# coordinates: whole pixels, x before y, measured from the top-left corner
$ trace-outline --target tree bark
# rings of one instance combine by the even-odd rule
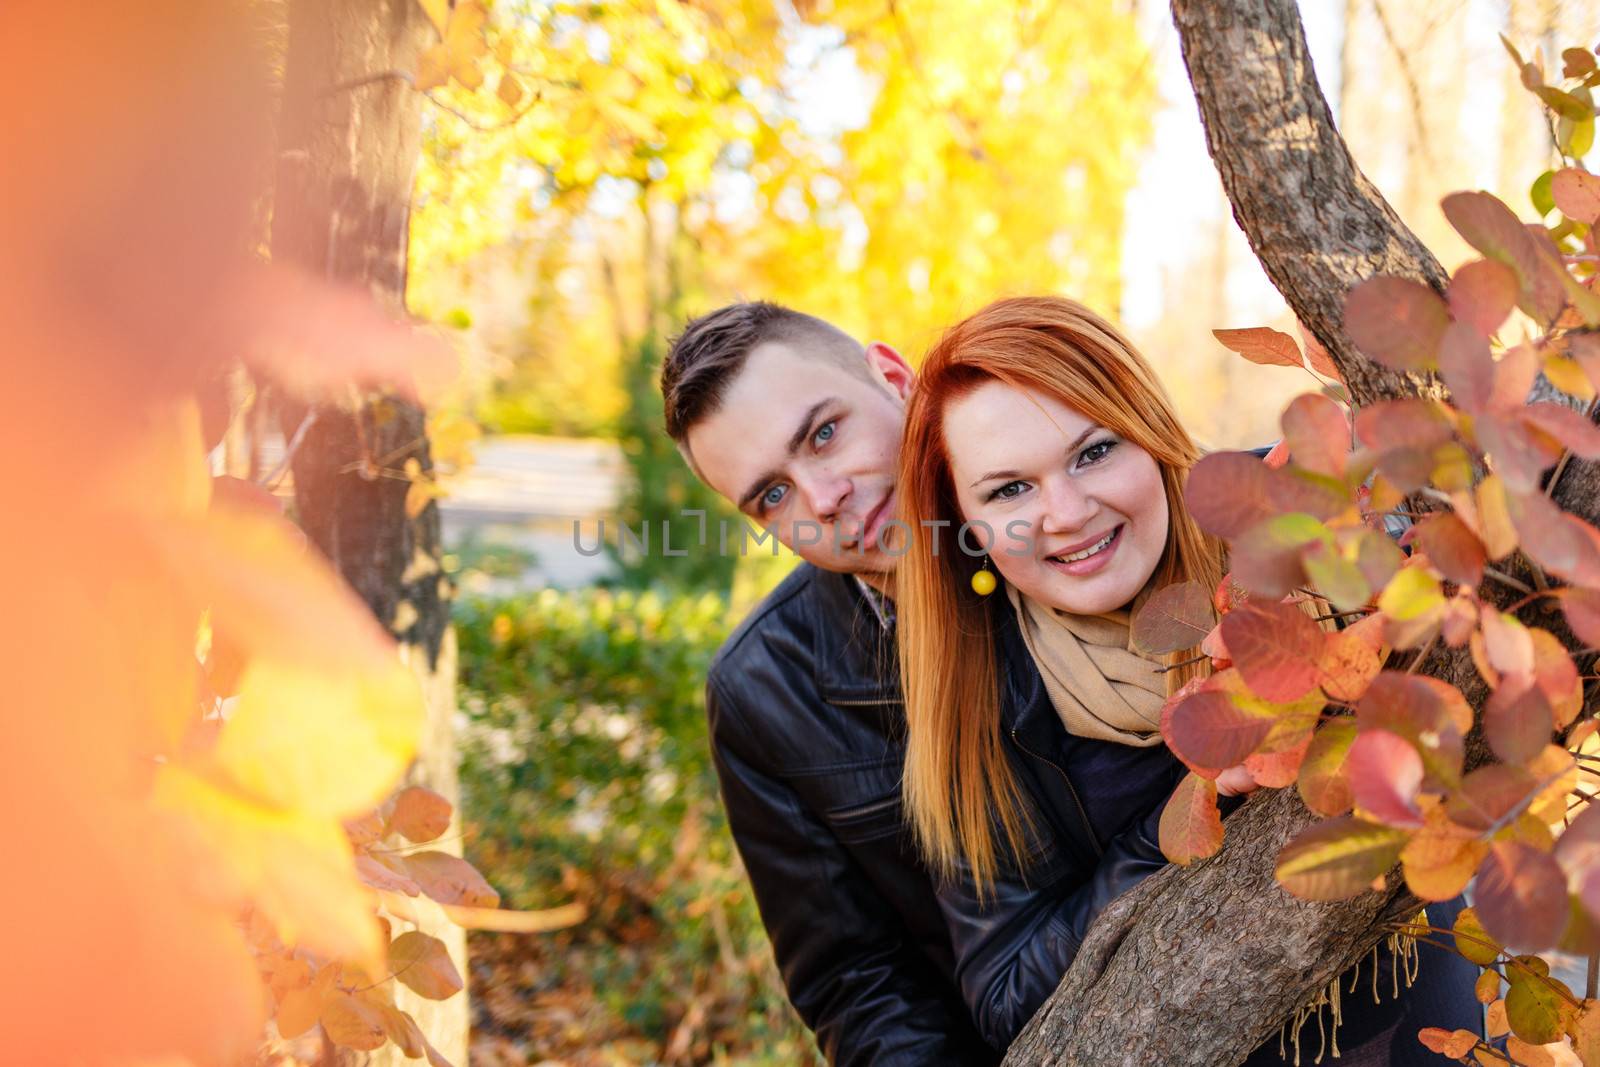
[[[330,281],[365,287],[394,314],[404,314],[410,198],[420,147],[420,97],[404,79],[383,73],[413,71],[431,28],[416,0],[292,0],[272,232],[272,256]],[[306,418],[312,421],[291,461],[299,523],[391,632],[422,684],[428,711],[426,734],[410,779],[459,802],[453,736],[455,649],[449,622],[450,588],[441,566],[440,515],[434,502],[408,516],[406,479],[378,474],[379,468],[398,473],[414,457],[425,472],[432,469],[422,407],[394,394],[364,391],[355,404],[283,409],[285,435],[291,438]],[[397,1003],[412,1014],[437,1049],[456,1064],[465,1064],[469,1013],[465,992],[442,1002],[421,1000],[395,982]],[[463,932],[452,928],[428,931],[446,940],[462,975],[467,973]],[[392,1044],[363,1062],[402,1062]],[[459,843],[459,832],[447,832],[443,841]]]
[[[1326,905],[1299,901],[1277,886],[1272,872],[1279,849],[1298,831],[1316,821],[1291,788],[1259,794],[1227,821],[1226,843],[1218,855],[1188,868],[1169,867],[1112,904],[1095,924],[1063,982],[1008,1051],[1006,1064],[1148,1064],[1201,1067],[1239,1063],[1385,934],[1388,925],[1412,915],[1418,905],[1393,875],[1389,889]],[[1364,358],[1351,343],[1342,326],[1343,296],[1356,284],[1379,273],[1411,277],[1444,291],[1446,273],[1354,164],[1318,87],[1294,0],[1172,0],[1173,12],[1213,158],[1239,223],[1268,274],[1299,318],[1333,356],[1356,404],[1443,391],[1433,376],[1400,374]],[[1600,497],[1594,464],[1571,463],[1554,496],[1570,511],[1593,520]],[[1474,707],[1481,707],[1486,691],[1466,657],[1440,649],[1423,662],[1422,671],[1457,685]],[[1469,739],[1468,766],[1486,758],[1477,733]]]

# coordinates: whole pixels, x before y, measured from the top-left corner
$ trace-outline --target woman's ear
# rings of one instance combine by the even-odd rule
[[[915,371],[898,351],[886,343],[875,341],[866,346],[866,359],[869,367],[874,370],[900,399],[904,400],[908,397],[915,378]]]

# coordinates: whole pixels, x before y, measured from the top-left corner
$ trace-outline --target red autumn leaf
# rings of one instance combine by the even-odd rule
[[[1490,695],[1485,707],[1484,731],[1491,748],[1500,759],[1509,764],[1524,763],[1539,755],[1550,742],[1553,729],[1552,713],[1549,700],[1538,686],[1524,682],[1503,684]]]
[[[1453,513],[1441,512],[1426,517],[1415,525],[1413,537],[1430,561],[1446,579],[1469,588],[1475,587],[1482,581],[1484,567],[1487,561],[1483,545],[1462,520]]]
[[[429,850],[415,853],[405,857],[407,871],[418,883],[426,895],[439,903],[491,908],[498,906],[500,897],[475,868],[460,858],[441,852]]]
[[[462,979],[443,942],[439,939],[418,931],[410,931],[397,937],[389,947],[390,969],[400,981],[425,998],[436,1000],[446,999],[463,989]]]
[[[1228,768],[1240,763],[1266,736],[1272,727],[1273,718],[1241,708],[1222,691],[1207,689],[1193,693],[1174,707],[1164,733],[1169,746],[1188,766],[1202,768]]]
[[[1347,629],[1328,636],[1318,665],[1320,686],[1330,699],[1351,702],[1358,700],[1381,670],[1382,664],[1377,651],[1363,634]]]
[[[1506,819],[1512,811],[1525,804],[1537,789],[1538,783],[1529,773],[1521,768],[1503,764],[1491,764],[1472,771],[1462,781],[1461,788],[1448,799],[1446,806],[1451,819],[1458,824],[1477,831],[1485,831]]]
[[[1570,219],[1586,224],[1592,224],[1600,220],[1600,178],[1583,170],[1575,168],[1565,168],[1555,173],[1551,181],[1551,194],[1557,207]]]
[[[1145,654],[1160,655],[1192,648],[1205,638],[1215,624],[1209,592],[1197,582],[1187,581],[1159,588],[1134,614],[1131,627],[1131,639],[1134,646]]]
[[[1440,375],[1449,389],[1453,402],[1463,411],[1474,413],[1486,409],[1493,403],[1495,395],[1496,368],[1486,337],[1478,328],[1465,322],[1458,321],[1451,324],[1441,340],[1439,362]]]
[[[412,879],[379,862],[370,855],[358,854],[354,860],[358,876],[363,883],[376,889],[403,893],[408,896],[417,896],[421,891],[420,886]]]
[[[1494,386],[1489,406],[1518,413],[1526,402],[1541,369],[1542,361],[1540,353],[1531,344],[1521,343],[1506,350],[1494,365]]]
[[[1528,629],[1513,616],[1485,607],[1480,614],[1485,653],[1490,664],[1497,674],[1531,675],[1534,664],[1534,645]]]
[[[1185,499],[1195,520],[1203,530],[1218,537],[1231,540],[1239,536],[1252,526],[1275,513],[1269,497],[1268,480],[1271,472],[1252,454],[1240,452],[1216,452],[1204,456],[1191,471],[1185,489]]]
[[[1558,441],[1562,446],[1585,459],[1600,459],[1600,427],[1582,414],[1562,404],[1547,401],[1528,405],[1520,411],[1523,420]]]
[[[1539,490],[1541,474],[1559,459],[1562,447],[1553,438],[1535,430],[1520,417],[1520,412],[1484,414],[1475,422],[1474,431],[1480,446],[1488,456],[1493,470],[1503,477],[1510,493],[1527,493]]]
[[[1170,744],[1173,716],[1176,709],[1190,697],[1202,691],[1219,690],[1223,688],[1219,680],[1229,673],[1231,668],[1224,668],[1211,676],[1192,679],[1167,698],[1162,707],[1160,715],[1160,727],[1163,738]],[[1205,778],[1214,779],[1225,767],[1209,767],[1184,760],[1183,753],[1172,750],[1193,772]]]
[[[1289,892],[1304,899],[1329,901],[1349,898],[1367,890],[1395,864],[1407,835],[1404,831],[1376,824],[1351,816],[1344,816],[1314,825],[1292,839],[1279,854],[1275,873],[1278,880]]]
[[[1338,718],[1324,724],[1317,732],[1301,764],[1298,783],[1300,795],[1310,809],[1320,815],[1335,816],[1349,812],[1354,801],[1348,768],[1348,757],[1357,733],[1357,724],[1352,718]]]
[[[1600,587],[1600,545],[1595,530],[1582,520],[1563,511],[1535,487],[1527,492],[1508,492],[1506,502],[1510,517],[1524,551],[1550,574],[1579,586]]]
[[[1568,883],[1578,885],[1578,900],[1593,919],[1600,922],[1600,806],[1590,805],[1585,807],[1558,838],[1554,851],[1554,857],[1567,876]]]
[[[1395,370],[1403,371],[1424,370],[1437,360],[1440,339],[1450,321],[1446,305],[1432,289],[1422,283],[1398,277],[1379,276],[1360,283],[1346,295],[1343,322],[1352,340],[1365,355]]]
[[[1283,514],[1298,512],[1310,515],[1320,520],[1328,520],[1345,512],[1354,503],[1354,495],[1350,488],[1331,477],[1301,469],[1289,468],[1274,471],[1269,469],[1267,482],[1268,500],[1274,511]]]
[[[1306,756],[1314,739],[1313,733],[1308,729],[1299,743],[1278,751],[1250,753],[1244,760],[1244,765],[1258,785],[1267,788],[1282,788],[1295,784]]]
[[[1357,706],[1357,718],[1363,730],[1383,729],[1404,737],[1416,747],[1422,759],[1426,782],[1437,788],[1450,789],[1459,783],[1464,754],[1464,737],[1472,725],[1472,711],[1457,689],[1439,680],[1385,670],[1377,676]]]
[[[1564,728],[1572,723],[1582,710],[1583,700],[1582,683],[1576,666],[1567,650],[1553,634],[1541,628],[1529,628],[1529,634],[1534,644],[1534,681],[1550,704],[1556,728]]]
[[[1327,378],[1342,382],[1342,378],[1330,354],[1320,341],[1301,322],[1297,324],[1307,360],[1314,371]]]
[[[1492,260],[1475,260],[1464,265],[1457,270],[1450,283],[1447,296],[1450,310],[1455,319],[1470,325],[1486,338],[1492,336],[1505,320],[1515,306],[1517,298],[1517,279],[1513,271],[1502,263]]]
[[[1520,842],[1503,840],[1494,842],[1476,881],[1473,900],[1474,908],[1485,929],[1500,943],[1512,943],[1527,951],[1541,951],[1555,944],[1567,922],[1568,906],[1565,876],[1554,857]]]
[[[1476,1033],[1466,1030],[1450,1031],[1434,1027],[1423,1028],[1418,1034],[1418,1038],[1429,1050],[1460,1061],[1478,1045],[1480,1039]]]
[[[1214,854],[1220,848],[1223,837],[1223,828],[1216,802],[1217,795],[1215,783],[1191,773],[1180,782],[1163,810],[1158,827],[1159,844],[1164,855],[1170,862],[1185,865]]]
[[[1435,403],[1416,398],[1381,401],[1362,408],[1357,414],[1354,427],[1357,440],[1377,452],[1406,448],[1426,452],[1451,439],[1453,432],[1452,425]]]
[[[1588,647],[1600,647],[1600,591],[1592,589],[1569,588],[1560,590],[1559,595],[1563,613],[1574,633]]]
[[[1477,630],[1479,614],[1475,601],[1463,591],[1448,601],[1445,613],[1440,623],[1440,633],[1447,646],[1453,648],[1459,648],[1466,644]]]
[[[1357,809],[1386,825],[1401,827],[1417,827],[1422,825],[1423,817],[1417,801],[1423,778],[1422,760],[1415,747],[1399,735],[1379,729],[1361,731],[1351,746],[1347,761],[1348,772]]]
[[[1554,320],[1565,303],[1559,265],[1548,261],[1524,226],[1502,202],[1486,192],[1458,192],[1445,197],[1441,205],[1448,221],[1466,241],[1486,257],[1504,264],[1517,275],[1519,306],[1543,326]]]
[[[1321,658],[1325,636],[1315,622],[1296,606],[1274,601],[1263,602],[1252,599],[1225,616],[1222,623],[1223,636],[1235,665],[1252,691],[1265,700],[1286,703],[1304,695],[1317,685],[1319,678],[1318,664]]]
[[[1264,365],[1299,367],[1303,365],[1299,349],[1292,337],[1275,329],[1263,327],[1241,329],[1213,329],[1213,336],[1226,347],[1253,363]]]
[[[1302,394],[1292,401],[1281,417],[1281,423],[1293,462],[1304,469],[1335,477],[1342,477],[1351,447],[1351,429],[1344,409],[1328,397],[1317,394]]]
[[[448,830],[453,809],[449,801],[438,793],[424,787],[412,786],[401,791],[393,800],[393,809],[389,817],[389,826],[415,844],[432,841]]]

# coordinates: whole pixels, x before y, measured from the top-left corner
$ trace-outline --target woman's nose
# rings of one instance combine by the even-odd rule
[[[1072,533],[1081,529],[1100,510],[1097,499],[1085,492],[1068,478],[1050,479],[1044,483],[1042,497],[1043,510],[1040,516],[1040,528],[1042,533]]]

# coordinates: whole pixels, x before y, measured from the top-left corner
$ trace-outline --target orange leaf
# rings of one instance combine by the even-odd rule
[[[463,989],[462,979],[443,942],[437,938],[418,931],[410,931],[395,939],[389,948],[390,968],[400,981],[425,998],[436,1000],[446,999]]]
[[[423,843],[434,840],[448,829],[453,808],[449,801],[433,790],[413,785],[401,791],[394,800],[392,812],[389,817],[389,826],[412,842]]]
[[[321,1009],[320,1020],[329,1040],[341,1046],[359,1050],[373,1050],[381,1047],[388,1041],[382,1014],[377,1007],[348,993],[336,992],[325,1001]]]
[[[1326,723],[1316,734],[1301,764],[1298,788],[1303,800],[1312,811],[1325,816],[1337,816],[1349,812],[1354,801],[1347,765],[1349,753],[1356,736],[1357,726],[1352,718],[1339,718]]]
[[[1220,848],[1223,837],[1223,825],[1216,805],[1217,795],[1215,783],[1190,772],[1179,784],[1163,810],[1159,824],[1159,836],[1162,852],[1170,861],[1185,866],[1197,860],[1213,855]]]
[[[1299,367],[1304,364],[1299,349],[1292,337],[1275,329],[1263,327],[1241,329],[1218,329],[1212,331],[1215,338],[1226,347],[1253,363],[1264,365]]]
[[[442,904],[458,904],[474,907],[494,908],[498,905],[500,897],[477,870],[464,860],[445,853],[431,850],[415,853],[405,857],[407,869],[426,895]]]

